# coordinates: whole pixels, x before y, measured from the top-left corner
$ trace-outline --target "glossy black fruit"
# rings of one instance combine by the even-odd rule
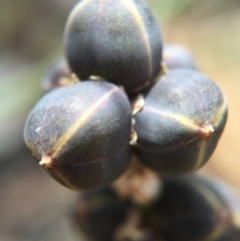
[[[152,230],[164,235],[168,241],[197,241],[201,240],[208,241],[236,241],[240,240],[239,229],[239,221],[235,221],[237,216],[239,215],[240,201],[240,197],[238,196],[226,185],[205,177],[201,177],[196,175],[178,178],[169,178],[165,180],[162,195],[157,202],[148,209],[145,214],[145,221],[147,226]],[[232,203],[235,203],[235,206],[239,208],[232,209]]]
[[[190,52],[184,47],[180,45],[169,44],[165,44],[167,45],[164,45],[163,52],[162,61],[166,68],[170,70],[178,68],[188,68],[196,70],[197,68],[196,62]]]
[[[118,85],[124,86],[128,93],[136,92],[150,84],[152,80],[159,72],[162,52],[162,42],[160,29],[156,18],[145,0],[82,0],[75,6],[70,15],[65,30],[64,42],[67,58],[72,69],[78,76],[82,80],[87,79],[92,75],[100,76]]]
[[[73,208],[72,217],[73,224],[77,232],[81,232],[94,241],[113,241],[114,233],[119,226],[125,221],[130,203],[127,201],[120,200],[116,195],[114,191],[110,188],[106,188],[98,190],[92,192],[88,192],[80,194],[77,202],[75,207]]]
[[[101,82],[85,81],[85,82],[62,88],[57,89],[49,93],[41,99],[29,115],[25,128],[24,135],[25,141],[27,145],[42,166],[57,180],[64,185],[74,190],[96,188],[100,186],[108,184],[117,178],[127,167],[129,160],[129,139],[131,128],[131,110],[129,102],[125,94],[115,85],[105,82]]]
[[[160,79],[157,83],[144,93],[145,103],[143,109],[136,114],[135,119],[135,130],[138,136],[136,148],[136,152],[139,158],[145,165],[162,174],[181,174],[195,171],[203,165],[209,158],[213,152],[224,128],[227,117],[227,104],[226,99],[221,90],[207,77],[195,71],[186,69],[179,69],[171,71]]]

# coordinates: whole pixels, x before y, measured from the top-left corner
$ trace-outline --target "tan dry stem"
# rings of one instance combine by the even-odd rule
[[[137,159],[137,157],[132,153],[131,159],[131,163],[129,167],[125,173],[117,180],[113,183],[113,187],[117,192],[120,197],[124,198],[128,198],[132,200],[138,204],[143,205],[148,204],[154,201],[160,195],[161,189],[161,180],[159,176],[155,173],[141,164]]]
[[[79,83],[80,81],[80,79],[75,75],[77,74],[71,73],[70,76],[68,76],[60,77],[59,82],[60,86],[64,87],[67,86],[73,85]]]
[[[131,130],[130,140],[129,143],[131,146],[136,145],[137,145],[138,135],[136,131],[135,130],[135,121],[134,117],[132,117]]]
[[[136,241],[143,240],[149,236],[149,231],[145,229],[140,229],[139,226],[140,228],[142,218],[140,213],[136,210],[135,209],[131,209],[128,214],[128,216],[125,222],[117,228],[113,236],[113,240],[116,241]]]
[[[71,82],[75,84],[81,82],[81,79],[79,78],[78,77],[75,73],[71,73],[70,78],[71,78]]]
[[[133,116],[137,114],[137,113],[143,109],[145,103],[144,96],[142,94],[138,94],[137,96],[132,103],[132,114]]]
[[[131,131],[130,142],[129,143],[131,146],[136,145],[137,145],[138,136],[136,131],[134,130]]]
[[[164,75],[168,74],[169,72],[169,70],[164,62],[163,61],[160,65],[161,72],[160,70],[161,76]]]
[[[95,81],[104,81],[105,79],[103,77],[94,75],[91,75],[89,78],[90,80]]]

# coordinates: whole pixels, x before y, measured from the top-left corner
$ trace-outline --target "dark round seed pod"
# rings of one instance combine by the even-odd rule
[[[105,82],[100,82],[87,81],[67,87],[57,89],[44,96],[35,107],[30,114],[25,127],[24,138],[27,145],[42,166],[58,181],[71,189],[78,190],[96,188],[108,184],[117,178],[126,168],[129,162],[129,139],[131,128],[131,110],[129,102],[125,94],[115,85]]]
[[[48,92],[56,88],[70,85],[75,83],[76,81],[76,77],[74,80],[74,77],[70,68],[66,60],[62,58],[63,59],[59,59],[56,61],[50,66],[46,72],[44,77],[42,81],[42,87],[44,91],[44,92]]]
[[[87,192],[80,194],[75,207],[74,206],[71,219],[73,222],[73,226],[75,229],[76,233],[83,233],[94,241],[112,241],[114,233],[119,226],[124,222],[127,216],[127,212],[130,205],[130,203],[119,199],[111,188],[106,188],[90,192]]]
[[[178,68],[184,68],[197,69],[196,63],[193,57],[189,51],[181,45],[167,44],[163,46],[163,52],[162,61],[166,68],[170,70]]]
[[[135,127],[138,137],[136,148],[136,152],[139,158],[145,165],[162,174],[181,174],[196,171],[209,159],[215,148],[223,130],[227,119],[227,101],[221,90],[209,79],[205,76],[195,71],[188,69],[179,69],[171,71],[161,79],[144,94],[145,102],[143,109],[136,114],[135,119]]]
[[[223,186],[216,181],[203,177],[191,175],[193,176],[173,178],[169,178],[165,180],[162,194],[158,201],[145,211],[144,219],[148,227],[162,234],[170,241],[196,241],[200,240],[209,241],[236,241],[240,239],[239,230],[239,220],[238,223],[238,227],[234,222],[234,216],[240,213],[233,213],[230,208],[231,204],[226,201],[226,194],[221,191],[219,192]],[[240,208],[240,199],[233,193],[229,190],[227,193],[227,200],[232,199],[238,204],[238,208]]]
[[[115,84],[123,86],[128,93],[132,93],[144,88],[151,83],[152,79],[159,73],[162,51],[162,42],[160,29],[156,18],[145,0],[107,0],[103,1],[99,0],[82,0],[75,6],[70,15],[65,30],[64,42],[67,57],[72,70],[77,74],[80,79],[86,79],[93,75],[100,76]]]

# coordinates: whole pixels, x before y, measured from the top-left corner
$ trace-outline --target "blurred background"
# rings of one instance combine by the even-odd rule
[[[22,136],[23,128],[27,115],[42,94],[40,81],[47,67],[57,58],[63,54],[62,35],[67,17],[76,0],[43,0],[39,1],[25,0],[0,0],[0,111],[0,241],[35,241],[39,240],[52,241],[80,240],[72,233],[68,218],[69,208],[74,201],[77,194],[61,186],[51,178],[39,167],[25,147]],[[229,116],[226,128],[216,150],[208,163],[202,170],[221,178],[240,189],[240,126],[240,6],[240,0],[148,0],[157,15],[162,26],[164,42],[169,43],[175,43],[183,45],[189,49],[196,59],[201,70],[218,84],[227,95],[229,103]]]

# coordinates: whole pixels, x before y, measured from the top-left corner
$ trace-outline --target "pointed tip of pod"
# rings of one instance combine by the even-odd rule
[[[201,133],[205,136],[207,137],[211,135],[214,131],[214,129],[212,125],[206,125],[201,128]]]
[[[52,158],[49,156],[44,156],[38,164],[43,167],[50,167],[52,164]]]

